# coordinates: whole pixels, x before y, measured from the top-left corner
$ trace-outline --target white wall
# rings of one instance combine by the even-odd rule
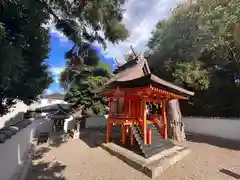
[[[52,122],[49,120],[42,118],[38,118],[25,128],[0,145],[0,179],[3,180],[13,180],[17,179],[17,176],[23,172],[23,168],[25,167],[25,163],[28,159],[28,155],[27,153],[32,141],[32,139],[35,135],[37,133],[43,132],[51,130],[52,125],[51,127]]]
[[[45,106],[56,104],[65,104],[68,103],[63,100],[51,99],[42,99],[41,99],[41,105],[42,107]],[[50,100],[51,102],[48,101]]]
[[[185,124],[185,131],[189,133],[192,133],[205,135],[223,138],[227,139],[236,140],[240,141],[240,119],[222,118],[213,118],[195,117],[184,117],[183,120]]]
[[[215,118],[195,117],[184,117],[183,119],[185,126],[185,131],[189,133],[198,134],[209,136],[219,137],[221,138],[235,140],[240,141],[240,119],[228,118]],[[87,118],[86,123],[86,128],[92,128],[103,127],[107,125],[107,118],[103,116],[95,116],[93,117]]]
[[[54,99],[41,99],[40,103],[40,107],[41,107],[57,104],[67,104],[67,102],[63,100]],[[41,115],[45,116],[46,115],[48,114],[46,113],[41,113]],[[48,101],[50,100],[51,102]]]
[[[5,123],[9,122],[10,120],[16,122],[14,121],[22,120],[23,116],[23,114],[28,108],[28,106],[22,102],[20,101],[18,101],[10,110],[10,112],[5,115],[1,117],[0,118],[0,129],[4,127]],[[15,118],[17,119],[12,119]]]
[[[86,123],[86,128],[90,128],[105,127],[107,124],[107,118],[104,116],[95,116],[87,118]]]

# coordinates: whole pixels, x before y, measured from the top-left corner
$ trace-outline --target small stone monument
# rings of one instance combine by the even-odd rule
[[[76,128],[73,130],[74,134],[73,135],[73,139],[79,139],[80,135],[80,124],[78,121],[76,124]]]

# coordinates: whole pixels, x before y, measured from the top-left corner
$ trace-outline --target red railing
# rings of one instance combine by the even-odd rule
[[[163,127],[164,129],[163,125],[164,127],[163,123],[161,126],[160,123],[161,122],[160,119],[159,120],[158,115],[152,115],[150,118],[150,119],[154,124],[158,130],[161,136],[163,137],[164,136],[163,133]]]
[[[147,144],[149,144],[150,146],[151,142],[151,129],[148,129],[147,132]]]
[[[142,136],[143,135],[144,129],[143,130],[144,127],[142,125],[142,119],[140,118],[136,118],[136,121],[140,128],[141,132]]]

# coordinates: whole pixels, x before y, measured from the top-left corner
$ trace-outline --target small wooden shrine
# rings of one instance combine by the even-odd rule
[[[38,108],[35,109],[35,112],[42,113],[47,113],[47,117],[53,120],[52,132],[58,131],[62,131],[63,129],[65,119],[68,119],[70,116],[72,110],[72,106],[69,104],[52,104],[54,105],[50,105]]]
[[[194,93],[177,86],[158,77],[151,73],[150,69],[146,60],[142,55],[133,57],[134,58],[118,68],[115,72],[115,76],[101,89],[100,93],[104,96],[108,98],[109,106],[109,111],[106,138],[106,143],[108,143],[111,137],[112,127],[115,125],[121,125],[121,140],[122,144],[126,144],[127,139],[130,139],[130,144],[133,145],[135,140],[137,141],[146,157],[153,155],[157,150],[149,154],[145,153],[148,151],[144,147],[150,148],[152,146],[159,147],[158,143],[165,143],[167,138],[167,128],[166,105],[166,101],[173,99],[188,99],[189,95],[193,97]],[[146,104],[149,102],[160,103],[162,108],[160,118],[157,114],[152,114],[147,117],[147,108]]]

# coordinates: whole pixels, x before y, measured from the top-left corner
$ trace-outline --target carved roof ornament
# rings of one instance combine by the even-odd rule
[[[119,62],[118,62],[116,58],[114,58],[114,61],[117,67],[119,68],[121,66]]]
[[[167,81],[158,77],[153,74],[152,73],[148,65],[148,63],[144,56],[144,54],[142,53],[137,54],[134,50],[132,46],[130,46],[131,50],[132,50],[133,58],[131,59],[127,62],[119,67],[114,72],[115,76],[110,79],[98,92],[102,93],[106,92],[110,90],[115,90],[114,94],[119,91],[117,90],[120,89],[124,89],[146,87],[153,87],[158,91],[163,91],[160,89],[164,89],[164,91],[174,93],[181,96],[182,97],[186,97],[193,96],[195,92],[191,92],[185,89],[175,85],[170,82]]]

